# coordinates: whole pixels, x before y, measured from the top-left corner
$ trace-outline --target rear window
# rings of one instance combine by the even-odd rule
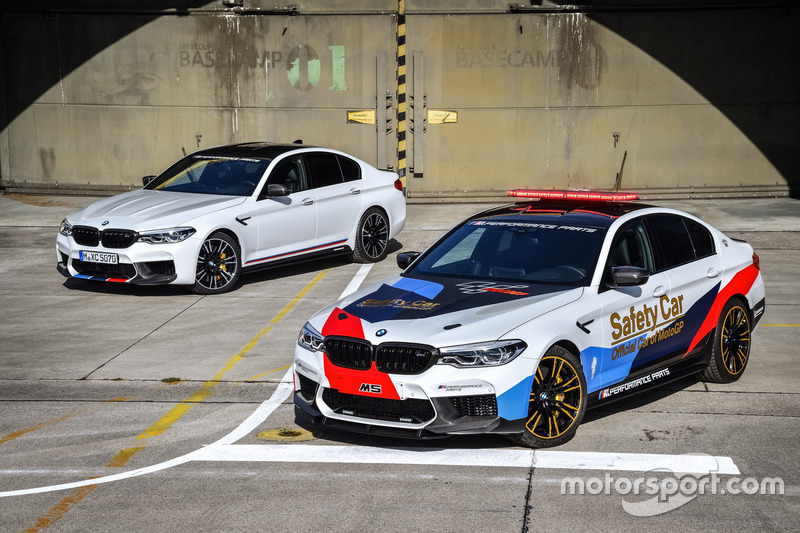
[[[659,257],[660,270],[665,270],[693,261],[695,257],[694,247],[688,231],[683,221],[683,217],[669,214],[658,214],[647,217],[647,223],[661,253]]]

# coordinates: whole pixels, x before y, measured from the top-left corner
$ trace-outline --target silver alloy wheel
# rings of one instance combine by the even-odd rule
[[[197,260],[196,271],[196,282],[195,286],[197,291],[205,294],[223,292],[228,291],[239,277],[239,265],[238,250],[234,242],[224,234],[217,233],[206,239],[201,247]]]
[[[363,223],[359,237],[362,246],[365,253],[370,260],[375,260],[381,257],[386,249],[388,242],[388,224],[383,214],[377,211],[371,213]]]

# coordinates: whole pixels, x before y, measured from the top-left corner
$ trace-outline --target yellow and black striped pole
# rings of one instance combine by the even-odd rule
[[[398,174],[402,180],[404,187],[407,166],[406,147],[406,33],[405,0],[398,0],[397,25],[397,137]]]

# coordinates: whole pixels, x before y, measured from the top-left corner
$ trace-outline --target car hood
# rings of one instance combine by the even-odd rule
[[[583,293],[583,288],[540,284],[508,283],[446,278],[414,278],[397,276],[365,288],[321,311],[312,318],[311,324],[324,335],[358,336],[374,343],[389,342],[417,342],[437,346],[441,346],[498,339],[518,326],[578,299]]]
[[[98,227],[103,226],[136,230],[155,229],[181,225],[201,215],[240,204],[245,201],[245,197],[186,193],[139,189],[107,198],[94,203],[68,216],[69,222],[73,224],[84,224]]]

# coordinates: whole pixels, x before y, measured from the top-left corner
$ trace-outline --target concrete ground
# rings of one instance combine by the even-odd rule
[[[588,414],[575,439],[556,450],[531,452],[495,435],[418,442],[365,437],[329,431],[310,433],[295,421],[286,374],[296,336],[308,316],[340,296],[362,267],[337,259],[246,275],[237,291],[208,298],[173,287],[144,288],[67,280],[55,271],[54,235],[63,216],[94,199],[63,197],[0,197],[0,516],[0,531],[413,531],[615,531],[708,530],[797,531],[800,512],[800,368],[797,348],[800,344],[800,201],[786,198],[652,202],[693,212],[733,237],[747,239],[758,251],[767,288],[767,308],[762,327],[755,333],[750,365],[741,380],[731,385],[709,385],[689,379]],[[393,250],[421,250],[461,219],[487,205],[410,205],[408,222]],[[673,474],[686,491],[660,502],[629,490],[637,479],[658,481],[668,493]],[[367,271],[365,284],[397,273],[393,256]],[[778,478],[784,495],[745,494],[768,484]],[[569,479],[585,486],[584,494],[561,493]],[[721,483],[716,490],[689,490],[705,481]]]

